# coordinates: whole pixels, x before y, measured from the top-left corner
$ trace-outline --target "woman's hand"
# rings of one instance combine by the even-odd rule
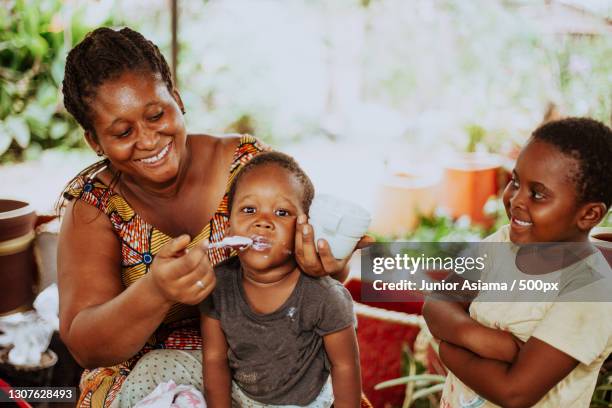
[[[304,214],[300,214],[297,219],[295,243],[295,254],[297,262],[302,270],[309,275],[314,276],[320,276],[333,275],[340,279],[339,273],[346,272],[347,265],[352,255],[351,253],[347,258],[338,260],[333,255],[327,241],[321,238],[317,244],[318,250],[315,247],[313,227],[307,223],[307,216]],[[366,235],[357,243],[355,250],[366,247],[374,242],[374,238]]]
[[[216,282],[214,272],[208,256],[208,241],[191,249],[186,248],[191,238],[187,235],[182,235],[165,244],[155,258],[148,276],[156,291],[166,302],[196,305],[206,298],[214,289]]]

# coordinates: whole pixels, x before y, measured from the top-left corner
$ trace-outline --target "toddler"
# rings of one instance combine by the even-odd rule
[[[236,176],[228,195],[228,207],[230,211],[230,228],[227,234],[252,238],[253,244],[233,257],[215,267],[216,285],[214,292],[201,306],[202,319],[204,387],[207,403],[211,408],[232,406],[251,407],[305,406],[319,407],[359,407],[361,392],[359,360],[351,296],[342,284],[328,277],[313,278],[301,272],[293,254],[297,216],[308,212],[314,193],[311,181],[291,157],[277,152],[257,154]]]

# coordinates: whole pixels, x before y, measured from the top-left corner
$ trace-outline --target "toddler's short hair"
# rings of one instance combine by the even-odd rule
[[[567,118],[543,124],[532,133],[532,140],[547,142],[556,147],[563,153],[577,160],[579,168],[574,178],[579,203],[594,202],[603,202],[609,210],[612,200],[612,172],[609,168],[612,158],[612,129],[600,122],[587,118]]]
[[[233,180],[228,193],[228,210],[231,211],[236,190],[241,178],[258,167],[269,164],[273,164],[289,171],[298,180],[302,187],[302,198],[301,202],[303,210],[307,215],[314,196],[314,187],[310,179],[293,158],[286,154],[274,151],[259,153],[246,164],[242,168]]]

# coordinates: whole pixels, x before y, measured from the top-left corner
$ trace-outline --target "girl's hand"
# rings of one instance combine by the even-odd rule
[[[315,247],[314,236],[314,232],[312,226],[307,223],[307,216],[304,214],[300,214],[297,219],[295,242],[295,254],[296,260],[302,270],[309,275],[316,276],[337,275],[345,270],[352,255],[344,259],[339,260],[334,257],[326,240],[320,239],[317,244],[318,248],[318,253]],[[374,242],[373,238],[366,235],[357,243],[355,250],[366,247]]]
[[[208,256],[208,241],[191,249],[186,248],[190,241],[190,236],[182,235],[165,244],[155,258],[147,275],[156,293],[168,303],[180,303],[192,305],[196,305],[206,298],[213,290],[216,282],[214,272]]]

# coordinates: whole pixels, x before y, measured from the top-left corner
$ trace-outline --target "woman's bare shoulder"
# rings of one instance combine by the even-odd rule
[[[189,139],[196,153],[212,153],[216,156],[220,154],[224,157],[233,157],[234,152],[239,145],[242,135],[238,134],[223,134],[219,135],[201,134],[190,134]]]

